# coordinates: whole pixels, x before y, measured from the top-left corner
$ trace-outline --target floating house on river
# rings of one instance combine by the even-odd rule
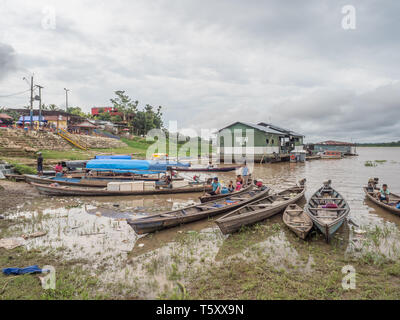
[[[320,142],[318,143],[312,144],[310,150],[311,148],[312,153],[315,154],[320,152],[331,151],[338,151],[342,153],[344,155],[357,155],[356,148],[356,144],[353,143],[336,141],[329,140],[329,141]]]
[[[290,152],[294,150],[303,150],[303,143],[304,135],[294,132],[294,131],[263,122],[256,124],[252,124],[244,122],[236,122],[217,131],[217,152],[221,162],[237,162],[246,158],[253,157],[255,162],[265,162],[288,161],[290,156]]]

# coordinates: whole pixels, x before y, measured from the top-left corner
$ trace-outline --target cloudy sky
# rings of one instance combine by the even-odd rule
[[[0,106],[21,107],[28,104],[29,93],[9,96],[29,89],[28,84],[21,79],[35,73],[35,83],[44,86],[43,103],[65,106],[64,86],[70,89],[70,105],[79,106],[88,112],[92,106],[107,106],[115,90],[124,90],[135,100],[155,106],[163,105],[165,122],[177,119],[179,128],[221,128],[235,121],[270,122],[305,134],[309,142],[325,139],[350,140],[359,142],[400,140],[400,18],[400,0],[322,0],[286,1],[278,0],[250,1],[228,0],[187,0],[81,1],[1,0],[0,15]],[[355,29],[344,29],[342,7],[351,4],[356,10]]]

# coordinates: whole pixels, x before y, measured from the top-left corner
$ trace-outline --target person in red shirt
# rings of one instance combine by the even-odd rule
[[[60,173],[62,174],[63,170],[62,164],[59,162],[55,167],[55,169],[56,175]]]

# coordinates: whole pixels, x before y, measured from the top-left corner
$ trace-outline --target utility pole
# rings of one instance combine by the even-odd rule
[[[66,96],[66,111],[67,113],[68,105],[68,93],[70,90],[66,88],[64,88]]]
[[[33,80],[34,78],[32,74],[31,79],[30,87],[31,85],[30,92],[31,90],[30,101],[30,129],[33,130]]]
[[[40,128],[42,121],[42,115],[41,111],[42,99],[41,90],[45,87],[39,86],[41,85],[36,85],[36,86],[39,90],[39,128]]]

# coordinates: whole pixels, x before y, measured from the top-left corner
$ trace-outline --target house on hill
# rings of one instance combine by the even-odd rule
[[[251,155],[256,162],[265,161],[278,161],[289,160],[290,152],[294,150],[298,151],[303,150],[303,143],[304,135],[291,130],[280,127],[269,123],[261,122],[257,124],[253,124],[244,122],[236,122],[217,131],[217,151],[221,162],[234,161],[244,157]],[[254,139],[254,144],[250,141],[253,135]]]

